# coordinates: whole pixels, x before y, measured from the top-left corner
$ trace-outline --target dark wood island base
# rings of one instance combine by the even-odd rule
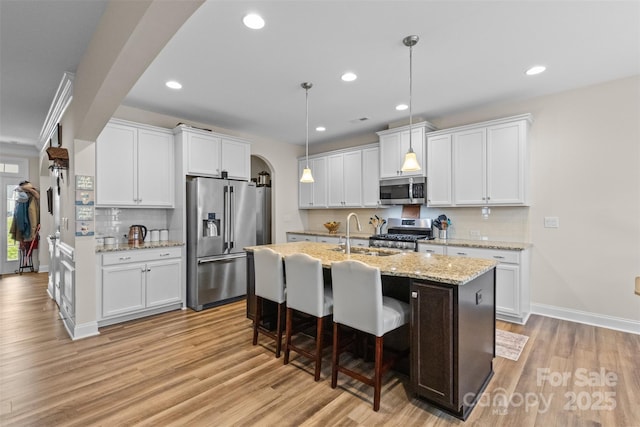
[[[432,281],[413,280],[411,287],[411,364],[410,379],[414,393],[449,413],[463,420],[467,418],[493,375],[493,359],[495,355],[495,268],[463,285],[449,285]]]

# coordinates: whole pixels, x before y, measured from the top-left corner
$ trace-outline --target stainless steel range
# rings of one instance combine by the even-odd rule
[[[369,242],[371,247],[384,247],[415,251],[417,250],[417,242],[420,240],[430,240],[435,238],[432,231],[432,220],[425,218],[416,219],[402,218],[389,218],[387,225],[387,233],[378,235],[371,236]]]

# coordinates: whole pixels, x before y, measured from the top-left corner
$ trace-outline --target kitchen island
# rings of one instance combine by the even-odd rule
[[[325,281],[330,282],[330,268],[332,263],[349,259],[358,260],[381,269],[384,294],[409,302],[411,306],[411,315],[409,339],[410,355],[410,381],[413,393],[461,419],[466,419],[492,376],[495,350],[495,261],[481,259],[453,257],[414,252],[405,252],[373,248],[359,249],[347,255],[334,244],[296,242],[292,243],[247,247],[247,315],[252,318],[255,308],[253,251],[262,247],[268,247],[281,254],[286,262],[286,256],[296,253],[305,253],[321,260],[325,273]]]

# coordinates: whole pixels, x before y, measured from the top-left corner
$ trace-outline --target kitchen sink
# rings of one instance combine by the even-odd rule
[[[377,256],[382,257],[400,254],[403,251],[395,250],[387,250],[377,249],[358,247],[351,247],[351,254],[365,255],[370,256]],[[337,252],[345,253],[345,247],[337,247],[329,250]]]

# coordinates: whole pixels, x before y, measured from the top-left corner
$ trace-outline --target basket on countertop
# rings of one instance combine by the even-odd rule
[[[326,227],[330,234],[337,234],[340,224],[340,222],[333,221],[322,224]]]

